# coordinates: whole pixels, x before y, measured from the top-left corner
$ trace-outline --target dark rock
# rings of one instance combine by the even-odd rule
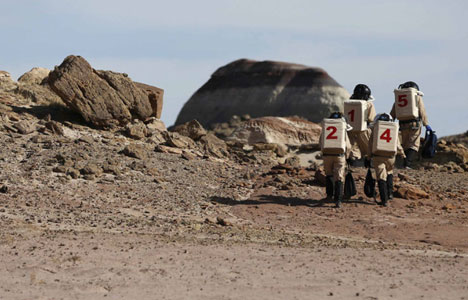
[[[8,193],[8,186],[4,185],[0,187],[0,193],[5,193],[3,194]]]
[[[48,82],[54,92],[72,109],[80,114],[89,123],[95,126],[101,127],[126,124],[134,119],[139,119],[143,120],[154,115],[154,112],[147,91],[140,88],[131,80],[125,74],[108,71],[102,71],[94,70],[84,58],[70,55],[66,58],[61,65],[55,68],[49,75]]]

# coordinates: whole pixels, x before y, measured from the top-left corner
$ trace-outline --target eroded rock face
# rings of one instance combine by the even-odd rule
[[[7,92],[15,89],[17,85],[11,77],[10,73],[5,71],[1,71],[0,69],[0,91],[3,91]]]
[[[23,75],[18,78],[18,82],[20,82],[26,84],[40,84],[44,82],[47,78],[50,72],[48,69],[39,67],[34,67],[29,71],[23,74]]]
[[[295,64],[269,61],[260,62],[246,59],[240,59],[220,68],[211,76],[210,80],[201,87],[188,101],[181,110],[176,121],[176,126],[196,118],[205,128],[214,123],[221,123],[229,121],[231,116],[248,114],[253,117],[272,116],[300,116],[317,123],[333,111],[342,110],[344,100],[349,98],[349,93],[323,70]]]
[[[149,101],[153,110],[153,116],[159,119],[161,118],[162,111],[163,105],[163,100],[164,90],[156,87],[141,83],[137,82],[134,82],[136,86],[143,90],[147,95]]]
[[[290,145],[299,146],[307,144],[314,144],[319,143],[319,139],[321,131],[320,125],[297,117],[263,117],[250,120],[243,123],[228,139],[229,140],[251,145],[258,143],[263,143],[276,144],[288,146]]]
[[[109,71],[104,71],[94,70],[88,62],[83,57],[70,55],[66,58],[61,65],[57,67],[49,75],[48,82],[54,92],[59,95],[66,104],[71,108],[82,115],[85,120],[95,126],[102,127],[127,124],[133,119],[139,119],[143,120],[156,114],[152,104],[152,97],[147,88],[143,89],[137,86],[126,74]]]

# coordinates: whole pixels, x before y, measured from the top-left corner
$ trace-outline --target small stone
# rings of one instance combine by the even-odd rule
[[[94,142],[94,138],[92,136],[88,135],[84,135],[77,139],[79,140],[76,141],[81,142],[83,142],[89,144],[93,144]]]
[[[138,140],[145,138],[147,135],[147,129],[145,124],[140,122],[139,122],[135,124],[128,124],[126,127],[126,135],[131,138],[136,139],[140,139]]]
[[[5,193],[3,194],[8,193],[8,186],[4,185],[1,187],[0,188],[0,193]]]
[[[143,159],[147,158],[148,154],[146,150],[142,145],[138,144],[132,144],[128,145],[120,152],[127,156],[139,159]]]
[[[27,121],[21,121],[19,122],[14,124],[13,126],[17,129],[19,133],[24,134],[28,134],[34,132],[36,128],[35,129],[35,125]]]
[[[80,173],[84,175],[101,175],[103,171],[102,170],[100,167],[92,163],[90,163],[85,166],[85,167],[80,170]]]
[[[187,151],[183,151],[181,155],[181,157],[189,161],[195,159],[195,156],[189,152]]]
[[[80,174],[80,172],[76,169],[72,168],[68,168],[66,172],[66,174],[70,176],[71,178],[75,179],[79,178]]]

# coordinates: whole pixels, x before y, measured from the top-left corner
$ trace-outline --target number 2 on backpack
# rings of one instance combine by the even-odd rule
[[[331,132],[327,135],[326,139],[338,139],[338,136],[337,135],[333,135],[337,132],[337,127],[331,126],[330,126],[326,128],[327,131],[331,130]]]

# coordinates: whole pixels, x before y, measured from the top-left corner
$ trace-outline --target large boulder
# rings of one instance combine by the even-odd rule
[[[75,111],[81,114],[84,119],[89,123],[98,127],[104,127],[116,125],[125,125],[133,119],[139,119],[144,120],[152,116],[156,116],[152,103],[154,99],[153,94],[148,92],[148,88],[143,89],[133,82],[126,74],[109,71],[102,71],[93,69],[89,63],[82,57],[70,55],[66,58],[61,65],[55,68],[49,75],[48,82],[54,92],[59,95],[66,104]]]
[[[314,122],[319,122],[333,111],[342,110],[343,106],[343,101],[349,98],[350,94],[322,69],[309,67],[302,65],[281,62],[265,61],[260,62],[246,59],[240,59],[218,69],[211,77],[186,103],[179,114],[175,123],[176,125],[184,123],[196,118],[204,127],[211,127],[210,124],[228,122],[233,115],[241,115],[248,114],[253,117],[272,116],[300,116]]]
[[[259,143],[278,144],[288,146],[299,146],[309,144],[318,144],[321,131],[321,126],[315,123],[296,117],[262,117],[246,121],[238,128],[234,132],[228,139],[229,140],[251,145]]]

